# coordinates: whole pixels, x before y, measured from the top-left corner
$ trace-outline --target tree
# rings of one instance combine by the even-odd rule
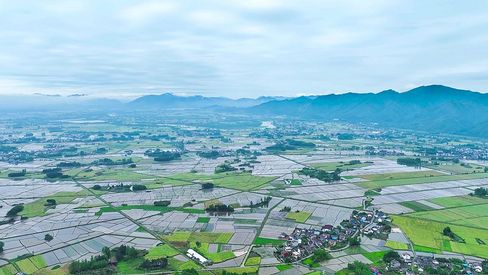
[[[53,236],[49,234],[45,234],[45,235],[44,239],[49,242],[49,241],[53,240]]]
[[[11,209],[7,212],[6,216],[9,217],[13,217],[17,216],[17,214],[21,212],[22,210],[23,212],[24,206],[21,204],[17,204],[19,205],[16,205]]]
[[[370,275],[374,274],[371,270],[368,265],[358,261],[354,261],[353,263],[349,263],[347,268],[348,270],[353,272],[353,274],[362,275]],[[350,274],[349,272],[348,274]]]
[[[47,198],[46,203],[47,201],[46,206],[53,206],[57,204],[56,200],[54,199],[48,199]]]
[[[0,241],[0,253],[3,253],[4,247],[4,242]]]
[[[389,263],[395,260],[399,261],[401,258],[401,257],[397,252],[392,250],[393,251],[389,251],[383,256],[383,260],[385,263]]]
[[[97,184],[93,186],[92,189],[95,190],[101,190],[102,187],[99,185]]]
[[[103,255],[108,259],[112,258],[111,257],[111,251],[109,247],[103,247],[102,252]]]
[[[443,235],[448,236],[450,237],[453,233],[451,229],[449,228],[451,227],[445,227],[443,230]]]
[[[312,257],[310,258],[312,259],[314,263],[318,263],[322,262],[326,260],[332,259],[332,257],[328,252],[323,249],[318,249],[316,250],[315,250]]]

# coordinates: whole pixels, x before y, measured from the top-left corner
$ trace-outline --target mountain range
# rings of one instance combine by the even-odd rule
[[[423,86],[401,93],[391,90],[384,91],[376,94],[370,93],[365,94],[351,93],[336,95],[308,96],[279,101],[271,101],[248,109],[250,113],[268,115],[277,115],[327,121],[336,120],[357,123],[376,123],[383,126],[426,131],[433,133],[440,132],[484,137],[488,137],[488,94],[481,93],[438,85]]]
[[[232,99],[223,97],[185,96],[180,96],[169,93],[158,95],[145,95],[126,103],[115,100],[90,98],[86,96],[70,96],[66,97],[41,94],[26,96],[0,96],[0,111],[30,110],[37,111],[64,110],[100,110],[113,111],[130,109],[137,111],[178,108],[179,109],[205,109],[217,112],[236,112],[269,117],[278,116],[293,119],[324,121],[339,121],[355,123],[373,123],[381,126],[426,131],[432,133],[447,133],[488,138],[488,94],[458,89],[440,85],[432,85],[418,87],[405,92],[400,92],[389,90],[377,93],[354,93],[306,96],[290,98],[280,97],[268,97]]]
[[[165,93],[160,95],[150,95],[139,97],[128,104],[131,106],[137,108],[158,108],[162,107],[181,108],[197,108],[218,107],[249,107],[254,106],[271,101],[279,101],[285,99],[284,97],[259,97],[255,99],[251,98],[246,98],[232,99],[224,97],[205,97],[200,95],[192,96],[179,96],[169,93]]]

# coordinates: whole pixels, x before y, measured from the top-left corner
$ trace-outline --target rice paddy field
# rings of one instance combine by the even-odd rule
[[[271,274],[315,274],[322,271],[333,273],[342,270],[355,261],[384,268],[383,257],[390,250],[407,251],[413,248],[418,251],[488,257],[488,200],[468,195],[477,188],[488,186],[488,177],[482,161],[462,165],[449,160],[433,166],[436,156],[424,156],[425,148],[466,153],[465,148],[484,148],[482,143],[466,147],[471,141],[456,137],[456,143],[449,137],[440,138],[413,133],[383,131],[337,123],[323,124],[276,121],[276,129],[262,128],[257,124],[244,122],[247,128],[236,127],[228,118],[220,129],[204,126],[212,124],[207,115],[199,118],[190,117],[187,124],[179,122],[180,117],[169,120],[163,116],[140,124],[132,116],[126,124],[106,121],[87,125],[55,125],[60,129],[53,131],[41,124],[29,128],[37,142],[24,142],[25,133],[11,126],[3,127],[0,120],[0,137],[9,144],[0,146],[0,154],[14,146],[24,154],[30,150],[44,157],[23,163],[0,161],[0,220],[0,240],[5,244],[0,262],[0,275],[16,273],[16,267],[28,274],[67,274],[70,263],[101,254],[104,248],[124,245],[147,251],[137,259],[119,261],[114,268],[118,274],[139,274],[145,272],[139,268],[144,260],[168,259],[168,266],[154,271],[178,274],[183,270],[194,269],[203,274],[221,274],[225,272]],[[321,229],[324,225],[343,226],[356,211],[373,211],[378,209],[393,218],[392,231],[370,237],[362,236],[359,245],[340,248],[330,253],[333,259],[319,263],[301,258],[298,264],[285,263],[276,253],[296,228]],[[425,163],[433,164],[421,169],[399,163],[396,159],[420,156]],[[210,266],[205,266],[185,254],[191,248],[214,263]],[[135,165],[126,163],[98,165],[94,161],[106,158],[116,160],[131,157]],[[321,169],[320,173],[308,176],[297,172],[306,167]],[[447,225],[460,238],[453,240],[441,233]],[[280,149],[278,145],[293,139],[297,145]],[[54,170],[63,174],[58,178],[48,178],[47,173]],[[7,212],[22,203],[24,210],[14,214]],[[354,132],[348,140],[339,139],[342,133]],[[225,205],[222,211],[208,208],[213,205]],[[315,144],[301,148],[300,140]],[[27,171],[17,178],[8,173]],[[54,199],[57,205],[48,205],[47,199]],[[337,169],[339,177],[328,177]],[[374,221],[370,226],[378,226],[380,222]]]
[[[406,234],[415,246],[431,248],[435,251],[440,251],[453,252],[481,257],[485,258],[488,257],[488,250],[485,244],[481,244],[476,240],[479,239],[488,244],[488,230],[484,229],[451,224],[429,220],[406,216],[394,216],[393,220],[394,224],[398,225]],[[449,226],[453,232],[465,240],[465,243],[457,242],[451,240],[442,234],[443,229],[448,226]]]

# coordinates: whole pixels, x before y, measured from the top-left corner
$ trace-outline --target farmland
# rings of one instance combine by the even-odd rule
[[[23,128],[37,138],[35,144],[31,144],[11,128],[3,126],[4,150],[18,150],[1,155],[0,169],[1,217],[0,237],[4,250],[2,257],[10,261],[0,262],[0,273],[11,274],[16,272],[56,274],[69,273],[70,266],[82,260],[105,255],[107,248],[130,247],[140,251],[106,268],[112,272],[125,274],[146,272],[142,265],[157,264],[161,272],[177,272],[192,269],[202,273],[251,272],[304,274],[314,272],[343,272],[347,265],[358,261],[382,270],[385,266],[383,258],[390,250],[408,254],[413,251],[484,258],[488,256],[486,245],[488,241],[488,199],[474,195],[475,189],[488,186],[488,176],[482,164],[461,164],[456,160],[437,161],[437,156],[421,155],[422,168],[401,164],[418,161],[408,156],[418,155],[427,143],[434,148],[447,148],[436,139],[417,133],[418,141],[412,141],[408,135],[394,135],[385,130],[382,136],[371,138],[371,128],[330,123],[325,129],[321,124],[276,121],[277,128],[270,129],[242,122],[245,127],[217,128],[191,125],[190,121],[176,125],[170,122],[150,124],[147,117],[136,117],[142,124],[131,124],[132,118],[121,116],[119,120],[108,120],[98,124],[61,124],[62,131],[50,131],[53,122],[39,122],[39,127]],[[307,259],[296,258],[300,265],[285,262],[279,251],[286,253],[286,246],[307,246],[313,237],[310,232],[325,232],[334,228],[332,233],[322,235],[332,243],[321,247],[334,248],[323,261],[316,260],[313,250]],[[365,235],[354,246],[347,246],[352,233],[343,228],[355,226],[349,222],[360,212],[374,217],[375,222],[362,229]],[[473,140],[460,140],[449,148],[450,155],[464,148]],[[341,140],[337,131],[350,131],[353,139]],[[209,261],[202,263],[187,252],[194,251]],[[447,226],[453,231],[451,235],[442,234]],[[20,162],[29,153],[33,159]],[[405,148],[401,154],[393,148]]]

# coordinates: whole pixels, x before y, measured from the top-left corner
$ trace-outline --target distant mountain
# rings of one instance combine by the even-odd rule
[[[408,129],[468,135],[484,137],[488,137],[488,94],[485,94],[438,85],[423,86],[401,93],[391,90],[384,91],[376,94],[370,93],[364,94],[350,93],[338,95],[330,95],[302,97],[278,101],[271,101],[247,109],[254,114],[289,116],[296,118],[326,120],[337,120],[355,123],[359,122],[376,123],[380,125]]]
[[[128,104],[132,107],[141,108],[201,108],[217,106],[218,107],[249,107],[254,106],[274,100],[277,101],[285,99],[281,97],[260,97],[255,99],[249,98],[232,99],[223,97],[206,97],[198,95],[194,96],[179,96],[169,93],[165,93],[160,95],[148,95],[137,98]]]
[[[112,99],[100,98],[91,98],[80,94],[76,94],[67,96],[55,95],[37,93],[32,95],[0,95],[0,111],[14,112],[19,111],[45,112],[48,111],[67,111],[82,110],[87,111],[110,110],[124,107],[120,101]]]

